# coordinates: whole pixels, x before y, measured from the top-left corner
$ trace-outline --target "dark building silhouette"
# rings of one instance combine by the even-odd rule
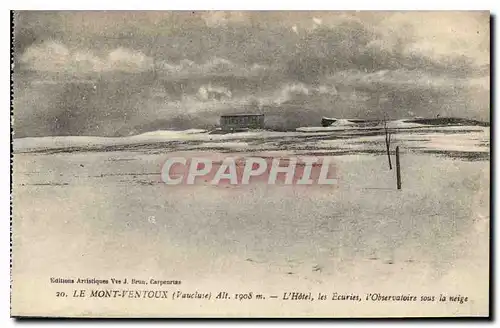
[[[221,129],[225,131],[229,131],[255,129],[264,129],[264,114],[232,114],[230,115],[222,115],[220,119],[220,123]]]

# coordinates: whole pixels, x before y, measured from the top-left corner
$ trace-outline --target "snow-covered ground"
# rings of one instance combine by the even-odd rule
[[[134,150],[142,153],[160,150],[178,151],[183,150],[204,150],[202,149],[253,151],[263,150],[272,151],[302,151],[306,150],[327,151],[342,151],[370,152],[374,150],[384,150],[383,144],[385,140],[384,131],[380,128],[348,128],[344,127],[337,129],[333,127],[323,128],[319,127],[301,128],[294,132],[280,132],[264,130],[222,134],[212,134],[204,130],[168,131],[157,131],[129,137],[112,138],[77,136],[79,137],[57,137],[23,138],[14,139],[14,149],[15,153],[36,152],[114,151],[121,150]],[[456,151],[489,153],[489,142],[490,128],[474,126],[418,126],[404,127],[399,126],[390,128],[392,134],[392,144],[398,145],[403,149],[413,151]],[[393,121],[389,125],[397,125],[399,121]]]
[[[275,132],[265,131],[218,135],[201,131],[153,133],[127,138],[99,138],[79,137],[14,139],[13,212],[13,275],[18,278],[13,295],[32,289],[37,291],[25,307],[42,311],[48,308],[41,296],[55,292],[56,287],[47,285],[48,277],[121,277],[182,279],[184,290],[243,292],[249,291],[281,294],[286,291],[343,292],[365,294],[369,292],[464,295],[474,300],[466,304],[419,304],[423,312],[434,316],[454,311],[458,314],[482,314],[487,310],[489,243],[489,127],[436,127],[410,131],[394,131],[393,147],[400,145],[403,188],[396,191],[395,172],[388,169],[382,134],[339,132]],[[172,154],[220,156],[227,152],[246,154],[322,154],[333,157],[339,182],[336,186],[291,187],[254,184],[247,186],[167,186],[160,181],[161,164]],[[82,303],[82,313],[93,314],[137,310],[155,315],[177,312],[199,315],[220,312],[223,305],[226,315],[246,315],[251,310],[262,315],[347,315],[353,309],[349,303],[297,304],[278,301],[267,303],[180,303],[167,305],[152,301],[132,303],[109,302],[103,307],[94,302]],[[357,315],[390,315],[394,311],[415,313],[415,307],[405,309],[402,304],[361,303],[357,307]],[[51,307],[65,308],[64,300],[55,299]]]

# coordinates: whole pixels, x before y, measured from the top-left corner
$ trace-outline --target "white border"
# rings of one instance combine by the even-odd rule
[[[32,10],[36,9],[45,10],[114,10],[118,9],[123,10],[197,10],[388,10],[392,11],[397,10],[487,10],[493,8],[494,0],[464,0],[444,1],[430,0],[416,1],[379,0],[375,1],[365,0],[333,1],[300,1],[294,0],[290,1],[282,0],[275,1],[263,0],[242,1],[220,0],[205,1],[201,0],[173,1],[165,1],[145,0],[141,1],[133,0],[108,1],[92,0],[56,1],[30,0],[17,1],[11,9],[20,10]]]
[[[254,0],[246,2],[239,2],[228,0],[197,1],[191,0],[176,1],[142,0],[133,1],[129,0],[112,1],[90,0],[51,1],[43,0],[18,0],[9,7],[0,11],[0,41],[3,46],[1,54],[0,66],[2,79],[2,87],[0,91],[3,107],[0,113],[0,130],[1,134],[0,147],[0,187],[1,231],[0,258],[0,303],[0,327],[11,327],[18,324],[10,318],[10,270],[9,266],[10,252],[9,246],[10,232],[10,138],[9,134],[10,130],[10,82],[8,78],[10,72],[7,64],[10,60],[10,14],[8,9],[23,10],[123,10],[260,10],[413,10],[489,10],[494,14],[499,14],[499,0],[461,0],[447,1],[427,0],[411,1],[385,0],[313,1],[281,0],[277,1],[261,0]],[[114,326],[125,325],[136,327],[141,327],[152,323],[139,322],[114,322],[108,324]],[[451,323],[436,323],[422,322],[417,324],[426,327],[438,325],[455,325]],[[50,322],[45,324],[46,327],[70,325],[70,322]],[[78,322],[80,327],[88,327],[95,326],[96,322],[84,322]],[[500,205],[500,197],[498,193],[492,202]],[[499,236],[499,224],[497,220],[494,236]],[[260,327],[269,325],[273,323],[253,322]],[[482,323],[463,322],[468,326],[480,325]],[[500,119],[497,113],[494,125],[498,127]],[[333,322],[336,326],[343,326],[350,323]],[[495,314],[499,316],[498,301],[495,305]],[[302,326],[312,325],[312,322],[299,322]],[[172,327],[183,323],[169,322]],[[498,108],[498,99],[495,100],[494,108]],[[495,252],[498,264],[498,252],[496,247]],[[498,63],[498,51],[495,58]],[[495,155],[499,147],[495,147]],[[369,323],[363,321],[362,326]],[[2,6],[8,3],[2,1]],[[498,174],[495,182],[499,181]],[[495,35],[496,42],[499,36]]]
[[[1,43],[4,49],[0,54],[1,58],[0,61],[4,65],[0,65],[2,80],[0,91],[1,103],[3,108],[0,112],[0,138],[0,174],[0,216],[1,222],[0,229],[1,233],[0,254],[0,295],[1,299],[0,316],[0,326],[5,327],[10,327],[11,323],[7,320],[10,308],[10,242],[10,109],[10,64],[10,50],[10,39],[10,22],[9,24],[10,15],[7,10],[0,12],[0,31]]]

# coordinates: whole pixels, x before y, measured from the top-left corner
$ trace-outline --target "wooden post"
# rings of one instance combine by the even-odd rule
[[[390,170],[392,170],[391,156],[390,153],[390,135],[386,136],[386,149],[388,160]]]
[[[401,190],[401,176],[400,163],[399,146],[397,146],[396,149],[396,165],[397,183],[397,189],[400,190]]]
[[[386,119],[384,119],[384,128],[385,134],[386,152],[387,152],[389,167],[391,171],[392,169],[391,157],[390,152],[390,143],[391,135],[388,129]]]

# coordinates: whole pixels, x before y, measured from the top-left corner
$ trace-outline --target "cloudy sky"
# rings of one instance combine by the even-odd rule
[[[489,120],[489,13],[485,12],[20,12],[15,16],[14,39],[15,68],[14,125],[16,136],[77,135],[119,136],[159,129],[183,129],[193,127],[209,127],[217,124],[220,113],[263,112],[270,127],[284,130],[306,125],[319,125],[322,116],[357,118],[400,118],[416,116],[457,116]]]

